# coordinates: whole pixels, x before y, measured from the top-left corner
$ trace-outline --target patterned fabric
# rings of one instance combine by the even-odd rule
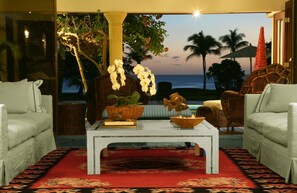
[[[66,186],[58,188],[45,188],[33,189],[29,187],[43,176],[46,172],[67,154],[72,149],[59,149],[45,156],[40,162],[26,170],[12,181],[9,186],[0,187],[0,192],[7,193],[11,192],[16,193],[20,192],[37,193],[55,193],[53,192],[62,193],[103,193],[108,192],[131,193],[164,193],[185,192],[189,193],[198,192],[202,192],[211,193],[218,192],[222,193],[227,192],[247,193],[258,192],[263,192],[284,193],[282,192],[294,193],[297,189],[297,185],[285,183],[283,178],[273,172],[261,164],[245,150],[236,148],[237,149],[225,149],[224,152],[236,163],[246,176],[254,182],[256,188],[237,188],[231,187],[239,185],[240,179],[234,179],[230,181],[226,180],[226,178],[219,178],[215,180],[208,181],[207,179],[194,179],[177,184],[176,187],[170,187],[160,188],[153,186],[150,188],[125,187],[117,188],[105,187],[109,185],[102,181],[100,182],[89,179],[83,178],[72,180],[68,178],[61,181],[58,181],[54,179],[50,182],[54,185],[57,184],[70,185],[74,183],[79,183],[82,185],[90,183],[100,183],[98,187],[94,188],[70,188]],[[217,184],[222,184],[222,182],[226,184],[224,188],[217,188]],[[199,187],[193,188],[198,184],[201,186]],[[203,186],[203,184],[207,184],[209,186]]]

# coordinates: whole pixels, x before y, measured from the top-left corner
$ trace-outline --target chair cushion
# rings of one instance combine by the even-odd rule
[[[203,102],[203,106],[211,107],[215,107],[219,109],[219,110],[223,110],[221,103],[221,100],[208,100]]]
[[[8,114],[8,136],[9,146],[8,148],[10,149],[21,143],[26,140],[34,136],[36,136],[43,131],[44,131],[51,128],[52,124],[51,125],[52,120],[51,115],[47,113],[38,113],[26,112],[28,113],[20,114]]]
[[[258,132],[263,135],[267,138],[277,143],[287,146],[287,118],[288,114],[289,113],[286,112],[282,113],[254,113],[249,115],[246,120],[246,125],[251,128],[254,129]]]

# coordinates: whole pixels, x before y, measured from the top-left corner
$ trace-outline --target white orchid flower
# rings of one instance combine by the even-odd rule
[[[117,68],[124,66],[123,65],[123,64],[122,60],[118,59],[117,60],[116,58],[114,62]]]
[[[121,79],[125,81],[126,79],[126,77],[124,73],[122,74],[120,74]]]
[[[148,73],[144,71],[143,71],[141,72],[136,76],[140,79],[140,80],[148,78]]]
[[[114,72],[116,68],[115,65],[110,65],[107,69],[108,72],[110,73]]]
[[[117,73],[115,72],[111,72],[110,75],[110,79],[112,80],[116,80],[117,78]]]
[[[145,81],[148,86],[151,82],[151,80],[149,78],[146,78],[142,80]]]
[[[149,84],[145,79],[141,79],[140,81],[140,85],[143,86],[149,85]]]
[[[143,93],[144,92],[148,92],[149,88],[148,85],[143,85],[142,88]]]
[[[125,80],[123,79],[121,79],[121,86],[125,86]]]
[[[148,92],[149,88],[150,80],[146,79],[142,79],[140,82],[140,83],[142,87],[142,91],[144,92]]]
[[[152,82],[155,82],[155,78],[154,74],[150,74],[150,78]]]
[[[118,68],[117,71],[119,74],[124,74],[125,72],[123,68]]]
[[[112,89],[115,90],[119,90],[120,86],[120,84],[119,83],[115,83],[112,85]]]
[[[137,77],[140,81],[141,88],[143,92],[148,93],[152,95],[155,95],[157,91],[156,90],[156,89],[155,77],[151,70],[147,67],[143,67],[141,64],[137,64],[133,69],[134,74],[138,76]],[[126,77],[124,68],[123,67],[123,61],[118,59],[116,59],[113,64],[108,67],[107,71],[109,72],[113,90],[119,90],[121,86],[125,86]]]
[[[151,95],[155,95],[157,91],[156,92],[156,88],[151,87],[150,89],[150,93]]]
[[[144,67],[142,65],[138,64],[133,68],[133,72],[136,74],[140,74],[139,73],[144,71]]]

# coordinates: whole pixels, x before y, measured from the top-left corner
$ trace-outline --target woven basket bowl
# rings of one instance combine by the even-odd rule
[[[144,106],[138,105],[128,105],[126,106],[107,106],[106,109],[107,113],[109,118],[115,120],[125,120],[130,119],[137,120],[142,114],[144,110]]]
[[[172,119],[170,120],[181,128],[195,128],[193,127],[199,124],[204,120],[205,120],[205,117],[191,117],[173,116],[169,118]]]

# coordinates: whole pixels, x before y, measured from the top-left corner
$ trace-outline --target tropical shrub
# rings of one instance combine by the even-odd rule
[[[241,87],[245,73],[245,71],[243,70],[238,62],[233,60],[226,59],[222,61],[220,62],[222,63],[213,63],[209,68],[207,73],[207,77],[209,78],[213,77],[216,89],[220,95],[223,91],[227,90],[230,90],[239,91]]]

